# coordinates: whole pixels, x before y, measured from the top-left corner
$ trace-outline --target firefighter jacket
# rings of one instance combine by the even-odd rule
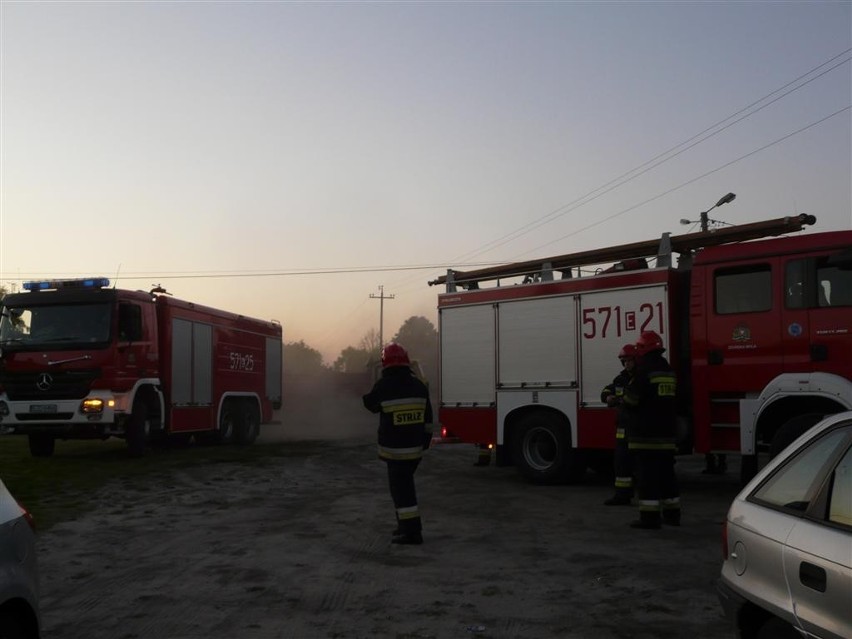
[[[620,402],[624,394],[624,390],[630,381],[631,375],[625,368],[616,376],[610,384],[604,387],[601,393],[601,401],[606,404],[608,395],[614,395]]]
[[[676,450],[676,379],[674,371],[660,351],[652,351],[639,359],[634,369],[633,377],[625,389],[623,401],[628,414],[628,430],[629,446],[631,450]]]
[[[369,393],[363,396],[364,406],[373,413],[380,413],[378,432],[378,456],[385,460],[412,460],[421,458],[423,450],[428,447],[431,436],[433,414],[427,386],[406,366],[394,366],[383,369],[382,374]]]
[[[616,376],[610,384],[604,387],[601,393],[601,400],[605,405],[610,394],[616,397],[618,412],[616,422],[617,426],[616,435],[616,439],[624,439],[627,431],[630,414],[625,408],[623,404],[624,391],[629,384],[632,378],[632,373],[625,369]]]

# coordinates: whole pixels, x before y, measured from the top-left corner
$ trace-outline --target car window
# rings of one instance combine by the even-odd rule
[[[831,456],[849,433],[850,426],[831,431],[794,456],[752,494],[753,499],[766,504],[803,511],[808,508],[814,482]]]
[[[832,480],[832,487],[829,508],[829,521],[852,527],[852,447],[845,454],[835,471]]]

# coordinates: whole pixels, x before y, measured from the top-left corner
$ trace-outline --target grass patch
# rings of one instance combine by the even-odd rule
[[[30,456],[27,437],[7,435],[0,437],[0,478],[14,496],[33,513],[39,530],[44,530],[60,522],[72,519],[93,506],[88,496],[112,481],[120,481],[123,489],[150,490],[150,485],[143,479],[156,475],[159,481],[176,471],[184,471],[214,464],[233,463],[262,465],[282,457],[307,455],[330,443],[313,441],[266,443],[256,443],[250,446],[204,446],[192,445],[181,448],[152,448],[141,458],[128,457],[125,441],[118,439],[57,441],[54,457],[38,458]]]

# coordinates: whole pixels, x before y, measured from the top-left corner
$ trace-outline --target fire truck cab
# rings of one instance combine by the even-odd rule
[[[282,330],[281,325],[174,299],[159,287],[150,292],[110,288],[107,278],[26,282],[23,292],[5,296],[0,317],[0,430],[28,436],[33,456],[52,456],[57,439],[124,437],[131,455],[141,455],[149,443],[186,442],[192,436],[205,441],[251,443],[257,438],[261,424],[271,420],[273,410],[281,407]]]
[[[643,329],[659,332],[678,376],[681,452],[743,453],[743,475],[755,473],[758,451],[770,452],[817,421],[820,416],[852,407],[852,230],[785,238],[759,239],[800,230],[816,218],[804,215],[637,243],[466,272],[453,271],[429,284],[445,284],[448,290],[439,296],[440,374],[439,420],[446,435],[470,443],[496,446],[498,463],[513,464],[534,483],[578,480],[590,465],[607,464],[615,439],[615,413],[601,402],[600,392],[622,370],[616,355],[625,343],[634,343]],[[593,275],[581,275],[581,267],[598,265]],[[672,265],[672,254],[679,253],[678,265]]]

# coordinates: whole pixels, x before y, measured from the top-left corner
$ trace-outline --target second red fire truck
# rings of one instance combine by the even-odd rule
[[[57,439],[124,437],[131,455],[141,455],[150,443],[187,442],[191,436],[201,441],[250,444],[257,438],[261,424],[269,422],[282,400],[282,329],[280,323],[256,319],[172,298],[159,287],[150,292],[112,289],[105,278],[57,280],[24,283],[26,291],[5,296],[0,320],[0,432],[28,436],[32,456],[52,456]]]
[[[466,272],[452,270],[429,284],[444,284],[447,291],[439,295],[440,389],[439,419],[446,437],[496,448],[498,463],[513,464],[533,482],[544,483],[578,479],[590,464],[600,464],[614,444],[614,412],[600,403],[600,391],[621,370],[616,357],[623,344],[635,342],[643,329],[660,333],[679,378],[680,447],[683,452],[741,453],[744,479],[756,472],[759,452],[783,446],[825,414],[852,409],[852,230],[779,237],[815,223],[814,216],[801,215],[613,247]],[[592,275],[580,275],[581,269],[605,264]]]

